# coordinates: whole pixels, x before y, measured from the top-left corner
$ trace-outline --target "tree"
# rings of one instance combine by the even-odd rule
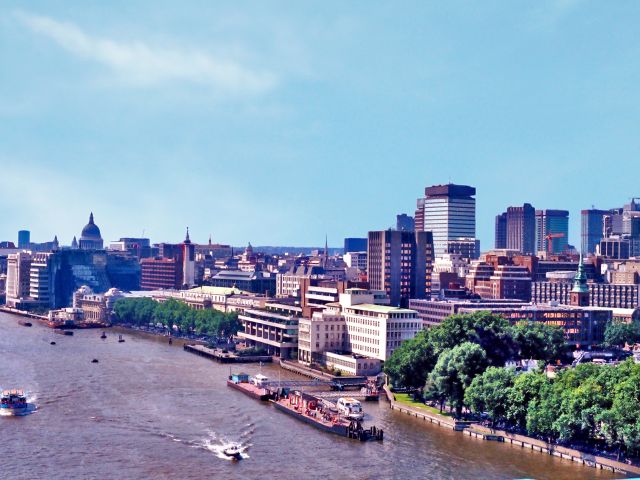
[[[567,345],[564,337],[564,333],[561,327],[548,325],[541,322],[522,322],[512,327],[512,335],[519,354],[520,358],[541,360],[547,363],[560,359],[567,353]]]
[[[605,330],[604,341],[605,346],[612,347],[622,347],[626,344],[634,344],[640,340],[640,324],[636,321],[629,323],[621,321],[614,321],[608,323]]]
[[[493,426],[497,422],[505,419],[509,405],[510,394],[515,378],[515,372],[512,368],[488,367],[483,373],[475,377],[465,392],[464,397],[465,404],[473,411],[477,413],[482,412],[487,412],[492,421]]]
[[[430,337],[434,345],[434,350],[438,354],[446,349],[450,349],[464,342],[469,342],[477,344],[486,352],[489,365],[496,366],[503,366],[508,359],[512,357],[515,351],[515,346],[509,321],[503,317],[486,311],[481,311],[470,314],[453,315],[447,318],[439,325],[432,329]]]
[[[413,338],[402,343],[400,347],[395,350],[387,362],[385,362],[384,371],[390,378],[393,385],[414,388],[422,388],[425,384],[428,374],[433,368],[437,359],[435,355],[432,343],[430,342],[428,330],[422,330]]]
[[[545,384],[550,382],[544,374],[537,372],[532,372],[519,375],[514,379],[513,387],[509,390],[508,406],[506,415],[509,422],[521,429],[527,428],[527,415],[530,405],[540,401],[541,390]]]
[[[487,356],[485,351],[477,344],[466,342],[446,351],[439,356],[438,360],[425,385],[425,397],[434,398],[440,402],[440,411],[443,409],[444,401],[448,402],[450,406],[455,408],[457,417],[461,415],[464,404],[464,391],[471,383],[474,377],[483,371],[487,365]]]

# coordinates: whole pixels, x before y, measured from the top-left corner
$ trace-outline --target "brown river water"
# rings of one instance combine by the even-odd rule
[[[458,433],[421,423],[391,410],[384,401],[363,403],[368,419],[385,430],[384,442],[361,443],[321,432],[224,385],[230,368],[184,351],[177,341],[171,347],[165,338],[136,333],[124,333],[125,343],[118,343],[116,331],[107,330],[108,338],[102,341],[98,330],[76,331],[74,337],[61,336],[37,324],[30,328],[20,326],[15,316],[0,312],[0,387],[26,389],[38,410],[23,417],[0,417],[0,478],[5,479],[316,479],[509,479],[524,478],[547,479],[607,479],[620,477],[538,453],[523,452],[520,448],[466,437]],[[234,463],[222,457],[221,450],[231,442],[240,442],[245,449],[246,459]],[[294,376],[274,366],[264,366],[261,371],[272,378]],[[257,373],[259,365],[242,366],[249,373]]]

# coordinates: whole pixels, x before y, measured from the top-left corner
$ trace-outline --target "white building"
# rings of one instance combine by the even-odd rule
[[[53,277],[51,269],[51,263],[52,253],[35,253],[32,257],[30,269],[30,279],[29,296],[36,302],[47,306],[52,303],[53,289]]]
[[[22,299],[29,296],[31,256],[30,252],[19,252],[8,255],[7,260],[6,295],[6,304],[11,307],[15,307]]]

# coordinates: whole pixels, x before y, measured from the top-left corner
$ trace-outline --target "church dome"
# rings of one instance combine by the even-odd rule
[[[82,230],[81,239],[93,240],[93,239],[97,240],[101,240],[101,233],[99,228],[94,222],[94,218],[92,212],[90,215],[89,222]]]

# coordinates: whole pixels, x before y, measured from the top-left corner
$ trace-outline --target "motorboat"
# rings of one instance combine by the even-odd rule
[[[102,339],[106,339],[107,337],[106,333],[103,331],[100,337]]]
[[[224,455],[235,460],[241,460],[242,458],[242,449],[239,445],[235,444],[233,444],[223,449],[222,451]]]
[[[20,415],[27,411],[28,408],[27,397],[23,390],[19,389],[12,389],[8,390],[3,390],[0,396],[0,411],[7,413],[10,415]]]
[[[118,342],[121,343],[125,342],[125,340],[122,335],[119,335]]]
[[[362,420],[364,417],[364,412],[362,408],[361,403],[357,400],[353,398],[346,397],[342,397],[337,400],[336,406],[340,414],[350,419],[358,420]]]

